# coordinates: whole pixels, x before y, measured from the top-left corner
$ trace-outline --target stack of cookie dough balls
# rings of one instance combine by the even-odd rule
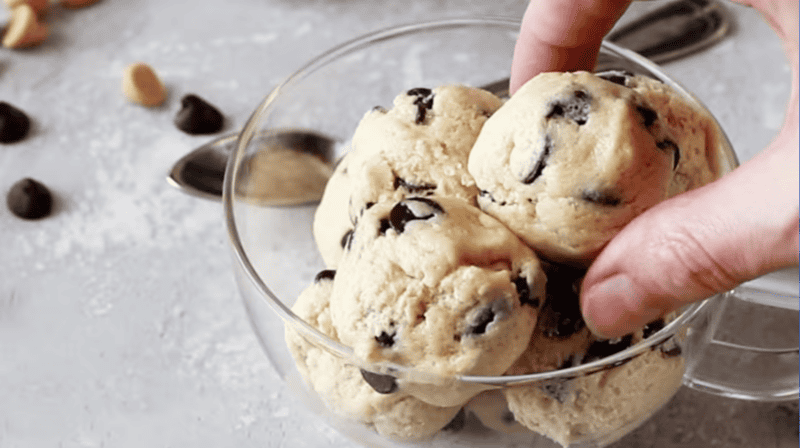
[[[353,349],[353,359],[346,360],[308,341],[293,325],[287,325],[286,340],[303,378],[335,414],[366,424],[380,434],[398,440],[422,439],[463,424],[466,415],[492,429],[512,435],[533,431],[565,445],[598,438],[610,441],[623,435],[668,400],[679,386],[685,368],[678,335],[632,359],[559,380],[514,385],[491,390],[451,379],[460,375],[497,376],[546,372],[596,362],[641,342],[675,317],[667,316],[626,337],[603,341],[590,333],[581,317],[578,295],[583,274],[599,251],[631,219],[664,199],[712,181],[719,175],[716,160],[720,136],[714,120],[661,82],[619,71],[596,75],[580,72],[539,74],[506,101],[480,89],[459,85],[412,89],[397,96],[391,109],[378,107],[366,113],[353,135],[350,151],[338,164],[317,210],[312,230],[326,267],[299,297],[292,311],[327,337]]]

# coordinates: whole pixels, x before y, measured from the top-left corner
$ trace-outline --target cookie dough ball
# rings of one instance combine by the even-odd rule
[[[327,351],[310,343],[290,325],[286,325],[286,340],[300,373],[311,389],[319,395],[333,413],[343,418],[360,422],[381,435],[399,440],[408,441],[427,438],[449,424],[458,414],[461,407],[441,407],[433,406],[404,393],[382,394],[375,391],[365,380],[359,369]],[[304,290],[293,307],[295,314],[331,338],[336,339],[336,332],[330,320],[329,299],[336,271],[329,270],[320,273],[314,283]]]
[[[391,109],[377,107],[363,117],[353,136],[347,167],[342,166],[341,171],[349,177],[349,185],[331,184],[322,199],[320,210],[326,210],[315,215],[315,237],[320,247],[325,249],[323,257],[329,266],[335,266],[341,254],[341,247],[335,248],[344,236],[337,226],[333,232],[324,222],[345,222],[344,216],[354,224],[365,208],[379,201],[399,200],[406,196],[434,195],[451,196],[473,201],[479,191],[467,169],[469,153],[484,123],[502,105],[502,100],[488,91],[463,85],[445,85],[434,89],[414,88],[397,96]],[[348,203],[346,209],[328,207],[329,200]],[[327,191],[342,188],[346,191]]]
[[[357,356],[371,362],[391,362],[441,377],[456,375],[500,375],[508,368],[525,348],[532,332],[544,292],[544,275],[535,254],[498,221],[460,199],[433,196],[407,198],[398,202],[380,202],[367,209],[359,220],[339,265],[331,299],[331,315],[340,339],[353,348]],[[398,385],[421,399],[440,406],[462,404],[478,391],[425,385],[414,379]]]
[[[682,95],[667,85],[655,79],[643,76],[636,76],[627,72],[608,72],[599,75],[632,89],[643,96],[654,109],[658,111],[661,122],[670,132],[676,144],[677,158],[675,173],[670,184],[668,196],[672,196],[707,184],[720,177],[724,171],[720,165],[720,154],[725,143],[725,137],[716,122],[706,109],[695,100]]]
[[[685,367],[677,336],[662,345],[649,349],[630,360],[600,367],[588,374],[565,376],[528,385],[513,386],[503,390],[511,413],[518,422],[533,431],[542,434],[564,446],[589,440],[599,440],[606,444],[619,439],[648,418],[672,397],[681,385]],[[594,362],[620,352],[638,343],[664,327],[666,320],[660,319],[633,334],[610,340],[600,340],[593,336],[582,323],[576,325],[571,312],[554,310],[552,297],[548,294],[548,298],[527,349],[509,370],[507,374],[516,375],[556,370]],[[565,289],[566,284],[557,289]]]
[[[530,80],[486,122],[470,156],[468,167],[481,191],[478,201],[481,208],[502,221],[544,257],[556,261],[588,265],[607,241],[634,217],[668,196],[679,153],[675,139],[655,108],[635,90],[585,72],[572,73],[544,73]]]

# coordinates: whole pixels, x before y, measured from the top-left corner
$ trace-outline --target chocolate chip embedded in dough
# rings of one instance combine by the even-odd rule
[[[415,124],[424,124],[427,115],[427,111],[433,107],[433,103],[434,95],[431,89],[419,87],[411,89],[406,92],[407,95],[416,97],[413,104],[417,106],[417,111],[415,119]]]
[[[181,108],[176,115],[174,122],[179,129],[189,134],[195,135],[216,133],[222,129],[224,119],[219,110],[198,96],[193,94],[187,94],[181,100]]]
[[[520,303],[523,305],[528,305],[534,308],[538,309],[540,305],[540,298],[532,295],[532,289],[529,284],[527,278],[521,276],[513,279],[513,283],[514,283],[519,296]]]
[[[53,202],[52,194],[45,185],[31,178],[24,178],[13,184],[8,193],[6,199],[7,206],[13,214],[23,219],[27,219],[31,220],[43,218],[51,214]]]
[[[467,324],[467,328],[464,332],[465,336],[478,336],[484,334],[492,322],[505,320],[510,316],[509,304],[504,300],[497,300],[489,304],[484,306],[478,310],[477,314],[473,316]]]
[[[622,199],[615,195],[611,193],[594,190],[585,190],[581,192],[579,197],[583,200],[589,202],[599,205],[612,207],[620,205],[622,203]]]
[[[544,117],[548,119],[557,118],[566,118],[570,119],[580,126],[587,122],[591,109],[592,98],[585,90],[576,90],[567,98],[554,101],[550,103],[548,112]]]
[[[676,169],[680,161],[680,150],[678,146],[674,141],[667,139],[655,143],[657,147],[662,150],[671,150],[673,155],[673,169]]]
[[[622,337],[606,340],[596,340],[589,346],[582,362],[586,363],[607,357],[622,351],[631,346],[632,340],[632,336],[631,334]]]
[[[596,73],[596,76],[616,84],[626,87],[628,87],[628,82],[634,75],[633,73],[625,70],[610,70],[602,72]]]
[[[354,231],[353,229],[350,229],[345,232],[340,242],[341,247],[345,250],[349,250],[351,248],[353,239]]]
[[[682,350],[680,346],[674,338],[670,338],[663,343],[659,347],[662,357],[666,358],[670,358],[679,356],[682,354]]]
[[[461,431],[465,427],[466,423],[466,413],[463,407],[447,425],[442,428],[442,431],[456,432]]]
[[[416,198],[408,198],[396,204],[391,210],[389,216],[389,225],[400,234],[405,230],[405,225],[411,221],[418,220],[427,220],[444,213],[444,211],[438,203],[428,198],[414,197]]]
[[[549,134],[545,136],[541,146],[539,149],[534,151],[530,158],[530,168],[523,175],[520,180],[525,185],[531,184],[540,177],[543,171],[546,166],[547,162],[553,151],[553,141]]]
[[[654,321],[649,323],[643,327],[643,338],[645,339],[651,336],[659,331],[664,328],[666,322],[662,319],[658,319]]]
[[[0,143],[13,143],[22,140],[28,134],[30,127],[30,119],[23,111],[6,102],[0,101]]]
[[[386,374],[380,374],[364,370],[365,369],[359,369],[364,380],[377,392],[381,394],[390,394],[395,392],[399,389],[396,380],[393,376]]]
[[[579,286],[585,270],[561,265],[549,264],[544,267],[547,279],[546,286],[546,299],[539,320],[543,336],[551,338],[566,338],[576,333],[586,326],[580,310]]]
[[[336,270],[330,269],[325,269],[327,270],[323,270],[316,274],[314,281],[315,283],[319,283],[323,281],[333,280],[335,278]]]
[[[658,115],[656,111],[648,107],[640,105],[637,105],[635,108],[637,112],[642,117],[644,126],[646,128],[650,128],[658,119]]]
[[[390,334],[383,330],[379,335],[374,337],[376,341],[381,347],[388,348],[394,346],[396,333],[394,331]]]
[[[428,183],[417,184],[409,183],[404,179],[398,176],[394,176],[393,187],[396,190],[402,188],[413,194],[417,194],[427,192],[436,189],[436,185]]]

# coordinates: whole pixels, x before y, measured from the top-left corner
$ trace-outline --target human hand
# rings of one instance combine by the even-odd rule
[[[798,108],[798,2],[778,0],[754,0],[746,4],[758,9],[780,37],[792,69],[792,88],[783,127],[771,144],[755,157],[716,182],[662,202],[636,218],[611,240],[591,266],[582,284],[581,307],[588,326],[598,335],[611,337],[623,335],[680,306],[732,288],[740,283],[777,269],[798,264],[798,238],[800,217],[798,213],[798,121],[800,117]],[[541,71],[589,69],[593,66],[601,40],[626,9],[630,2],[623,0],[533,0],[525,13],[511,71],[511,92]]]

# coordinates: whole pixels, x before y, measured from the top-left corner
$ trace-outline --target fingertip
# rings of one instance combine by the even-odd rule
[[[642,290],[627,276],[623,274],[618,274],[595,283],[582,285],[581,296],[581,310],[587,326],[594,335],[603,338],[610,338],[619,337],[635,331],[663,314],[663,310],[649,306],[649,301]]]

